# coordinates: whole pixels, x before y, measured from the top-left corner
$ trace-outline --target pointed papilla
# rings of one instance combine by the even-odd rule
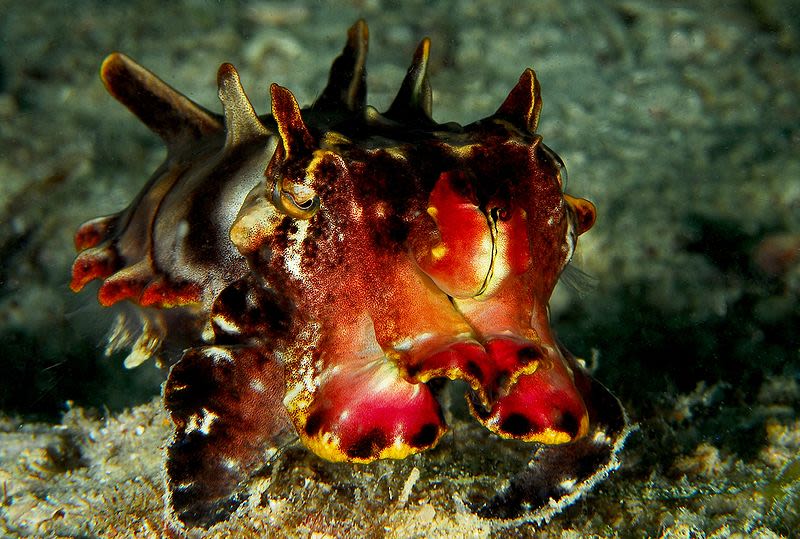
[[[110,94],[132,111],[141,121],[162,138],[169,148],[209,135],[222,129],[222,125],[218,116],[198,105],[128,57],[120,53],[113,53],[105,59],[101,68],[101,77]]]
[[[499,109],[494,113],[493,117],[508,121],[517,128],[533,134],[536,130],[542,105],[539,83],[533,70],[529,68],[524,71],[519,80]]]
[[[152,279],[153,275],[148,260],[142,260],[132,265],[127,266],[117,271],[112,275],[105,279],[98,292],[98,300],[102,305],[107,307],[125,299],[138,300],[143,290]]]
[[[217,79],[219,98],[223,105],[226,131],[226,147],[232,147],[244,141],[251,140],[269,135],[269,133],[256,114],[241,84],[238,73],[234,66],[228,63],[224,63],[219,67]]]
[[[116,252],[113,248],[100,246],[87,249],[80,253],[73,263],[72,270],[72,276],[70,287],[74,292],[78,292],[89,282],[95,279],[103,279],[114,273],[119,268],[120,262]]]
[[[74,241],[75,247],[78,252],[97,246],[108,238],[118,221],[118,215],[111,215],[90,220],[82,224],[74,236]]]
[[[314,139],[308,130],[302,118],[299,106],[293,94],[287,89],[277,84],[273,83],[270,88],[272,103],[272,113],[278,126],[283,154],[283,158],[288,160],[297,156],[310,153],[315,147]]]
[[[348,38],[345,46],[340,56],[335,59],[331,68],[327,85],[315,102],[313,108],[337,110],[342,108],[351,111],[358,111],[363,110],[366,104],[366,61],[368,48],[369,33],[367,23],[361,18],[348,31]]]
[[[384,116],[395,121],[431,123],[432,93],[427,71],[430,48],[430,39],[426,38],[421,41],[416,50],[411,64],[403,81],[397,95],[389,108],[384,114]]]

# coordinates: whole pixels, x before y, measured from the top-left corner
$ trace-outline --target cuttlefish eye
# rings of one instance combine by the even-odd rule
[[[288,189],[283,186],[284,181],[276,180],[273,184],[271,192],[271,202],[278,211],[288,216],[298,219],[307,220],[314,216],[319,209],[320,205],[320,200],[317,194],[311,189],[301,185],[290,182],[285,182],[292,186]]]

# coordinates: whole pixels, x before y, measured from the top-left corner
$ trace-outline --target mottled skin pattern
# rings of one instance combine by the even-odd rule
[[[534,72],[528,68],[494,115],[466,126],[436,123],[430,116],[431,93],[426,70],[430,41],[423,39],[394,103],[382,115],[366,104],[367,25],[361,20],[350,29],[343,54],[334,62],[327,87],[311,107],[301,110],[289,90],[272,85],[272,115],[257,117],[229,63],[220,67],[218,81],[224,116],[215,115],[196,105],[123,55],[113,54],[103,63],[102,76],[108,90],[167,142],[169,157],[126,211],[85,223],[77,233],[72,288],[77,291],[92,279],[102,279],[99,301],[106,306],[127,299],[139,305],[144,329],[135,340],[123,321],[113,346],[132,342],[131,366],[150,355],[164,355],[163,345],[175,339],[187,346],[179,360],[159,358],[171,367],[163,396],[176,428],[167,450],[168,512],[184,524],[206,526],[227,516],[242,500],[242,484],[263,464],[270,451],[295,434],[313,453],[332,461],[367,462],[381,458],[401,458],[435,446],[446,430],[443,412],[428,382],[438,379],[465,380],[470,411],[479,422],[502,437],[537,443],[533,464],[512,480],[511,487],[475,510],[484,517],[545,518],[549,509],[572,499],[612,469],[628,427],[620,404],[553,338],[546,308],[557,279],[573,255],[578,236],[593,226],[595,209],[588,201],[563,194],[560,159],[535,134],[542,102]]]

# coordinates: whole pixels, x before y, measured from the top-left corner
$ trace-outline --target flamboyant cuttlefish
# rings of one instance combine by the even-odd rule
[[[126,299],[139,306],[134,315],[143,329],[133,333],[131,313],[117,322],[110,348],[131,344],[128,367],[154,356],[170,368],[163,399],[176,428],[165,455],[169,514],[184,524],[206,526],[227,517],[241,500],[241,486],[264,461],[266,451],[292,435],[325,460],[363,463],[382,458],[402,458],[435,446],[447,428],[431,380],[463,380],[468,387],[467,402],[473,416],[498,436],[532,442],[533,460],[501,492],[473,510],[483,517],[518,518],[573,499],[612,469],[628,429],[622,407],[556,340],[549,326],[547,305],[556,281],[571,258],[579,235],[590,229],[596,216],[592,203],[563,193],[561,159],[535,134],[541,106],[539,83],[528,68],[494,115],[465,126],[433,121],[427,68],[430,42],[423,39],[394,101],[383,114],[366,104],[367,25],[361,20],[351,28],[342,54],[333,62],[327,86],[311,106],[302,110],[287,88],[271,85],[272,114],[257,117],[231,64],[222,64],[217,75],[223,116],[205,110],[120,53],[108,56],[100,70],[107,89],[166,142],[167,158],[127,210],[82,224],[74,240],[79,253],[72,270],[72,289],[78,291],[92,279],[102,279],[98,300],[106,307]]]

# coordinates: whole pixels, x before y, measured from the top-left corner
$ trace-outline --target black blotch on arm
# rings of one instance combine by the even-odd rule
[[[377,456],[380,451],[389,445],[389,440],[386,434],[381,429],[373,429],[345,450],[348,457],[355,459],[365,459]]]
[[[436,439],[439,430],[437,425],[430,423],[423,426],[418,433],[413,436],[410,441],[410,446],[417,448],[422,448],[429,447]]]
[[[529,419],[523,415],[518,413],[512,413],[501,424],[500,429],[504,432],[506,432],[514,436],[523,436],[529,433],[533,430],[533,425]]]
[[[555,426],[556,426],[559,431],[564,432],[570,435],[573,440],[578,433],[579,429],[579,423],[576,417],[572,414],[568,412],[564,412],[559,420]]]

